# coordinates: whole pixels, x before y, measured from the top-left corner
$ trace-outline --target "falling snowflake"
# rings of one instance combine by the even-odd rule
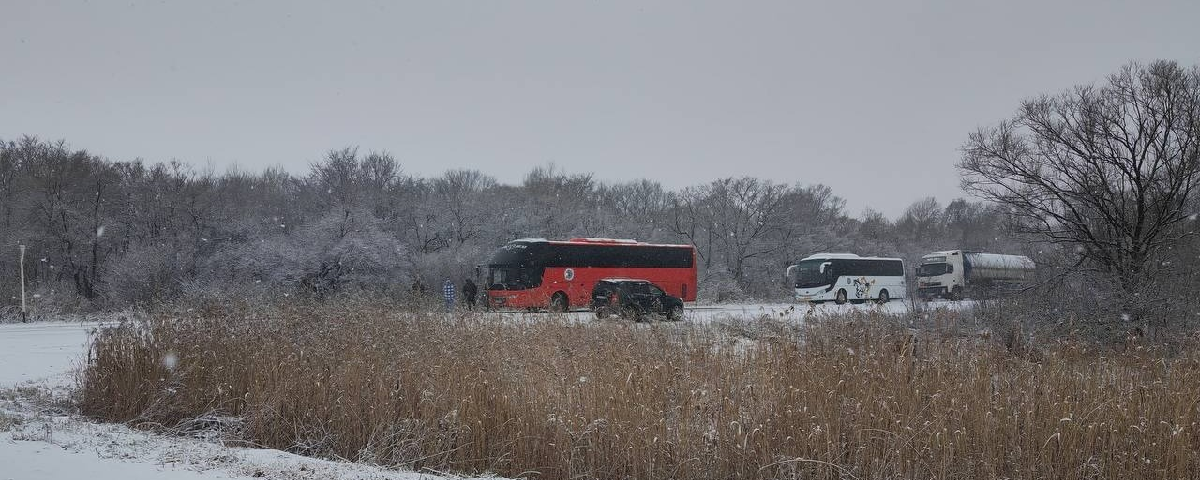
[[[105,231],[105,227],[102,225],[97,228],[96,233],[96,237],[100,237],[104,235]]]

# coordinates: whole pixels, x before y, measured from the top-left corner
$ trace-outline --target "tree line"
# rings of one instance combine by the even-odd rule
[[[258,288],[323,294],[347,290],[402,291],[415,283],[439,284],[442,278],[464,279],[499,246],[514,238],[614,237],[696,245],[702,281],[700,293],[713,300],[778,297],[787,293],[781,275],[789,263],[816,251],[849,251],[914,258],[933,248],[1009,249],[1015,247],[1004,232],[1004,217],[997,208],[959,199],[943,207],[932,197],[915,202],[896,222],[871,209],[855,217],[845,211],[845,201],[824,185],[788,184],[754,178],[724,178],[674,191],[647,179],[612,184],[550,166],[533,168],[519,185],[506,185],[477,170],[451,170],[431,179],[405,175],[400,162],[387,152],[362,153],[353,147],[330,151],[301,176],[272,168],[262,172],[200,172],[180,162],[113,161],[67,144],[28,136],[0,144],[0,242],[9,253],[0,256],[0,271],[15,279],[18,243],[27,245],[26,272],[28,288],[43,298],[115,307],[170,298],[193,290]],[[5,281],[0,302],[12,304],[16,282]]]
[[[1101,83],[1025,100],[1012,118],[969,134],[958,165],[964,189],[976,199],[957,199],[944,206],[934,198],[919,199],[893,220],[877,211],[847,212],[845,201],[826,185],[793,184],[749,177],[723,178],[673,191],[650,179],[611,183],[549,165],[532,169],[519,184],[505,184],[477,170],[451,170],[431,179],[407,175],[393,154],[347,148],[330,151],[299,176],[282,170],[210,172],[176,162],[114,161],[70,145],[29,136],[0,143],[0,305],[16,303],[17,244],[28,245],[27,283],[43,304],[106,308],[158,301],[196,292],[261,290],[266,292],[326,294],[362,290],[392,295],[410,294],[409,286],[466,278],[494,249],[513,238],[617,237],[697,246],[703,299],[782,298],[788,294],[781,275],[788,264],[813,252],[838,251],[902,257],[913,267],[924,252],[951,248],[1028,254],[1042,267],[1036,291],[1051,313],[1073,305],[1075,317],[1113,314],[1137,322],[1154,315],[1165,322],[1190,323],[1200,316],[1200,301],[1193,301],[1200,248],[1195,235],[1200,164],[1200,67],[1158,62],[1126,65]]]

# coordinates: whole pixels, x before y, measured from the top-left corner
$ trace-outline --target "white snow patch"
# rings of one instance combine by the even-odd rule
[[[300,456],[277,450],[231,447],[190,438],[168,436],[134,430],[120,424],[101,424],[70,416],[47,416],[9,410],[13,405],[0,403],[0,414],[17,421],[0,435],[0,478],[38,479],[83,478],[90,480],[160,479],[199,479],[260,478],[271,479],[436,480],[444,477],[393,470],[371,465],[329,461]]]
[[[11,387],[24,383],[38,383],[52,387],[64,387],[71,384],[71,372],[77,365],[86,348],[90,331],[97,327],[97,322],[85,323],[50,323],[6,324],[0,325],[0,389]]]

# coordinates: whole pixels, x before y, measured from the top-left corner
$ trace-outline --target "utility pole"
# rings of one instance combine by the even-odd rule
[[[20,270],[21,292],[21,319],[22,323],[27,323],[27,317],[25,293],[25,282],[24,259],[26,246],[22,244],[23,245],[19,245],[20,253]]]

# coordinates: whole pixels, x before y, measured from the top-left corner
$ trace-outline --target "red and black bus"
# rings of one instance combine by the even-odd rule
[[[500,248],[492,257],[483,273],[487,304],[495,308],[548,308],[553,311],[564,311],[571,307],[585,307],[590,304],[592,291],[597,281],[606,278],[632,278],[648,280],[670,295],[689,301],[695,301],[697,272],[694,246],[688,245],[667,245],[643,243],[632,240],[577,238],[567,241],[551,241],[544,239],[521,239],[512,241]]]

